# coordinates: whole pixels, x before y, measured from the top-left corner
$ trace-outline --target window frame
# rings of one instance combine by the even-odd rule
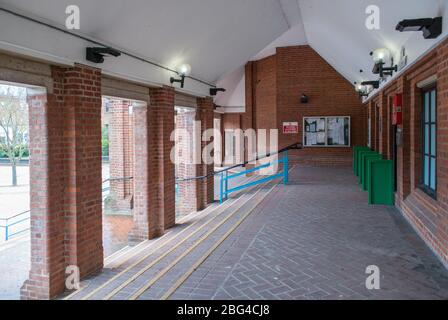
[[[438,163],[437,158],[438,153],[437,132],[438,128],[437,121],[437,107],[438,105],[437,88],[436,84],[432,84],[421,89],[421,99],[422,103],[421,114],[421,146],[422,150],[421,157],[421,176],[420,181],[419,188],[428,195],[436,200],[437,200],[437,191],[438,181],[437,172],[438,174],[437,167]],[[434,90],[435,94],[435,101],[434,116],[435,120],[433,123],[431,120],[431,102],[431,94]],[[428,156],[430,162],[428,165],[429,185],[425,185],[425,157]],[[429,101],[429,107],[430,109],[428,123],[425,118],[426,112],[425,98],[426,94],[430,94]],[[431,173],[432,169],[431,160],[434,159],[435,181],[435,189],[431,189]],[[425,151],[426,147],[425,126],[429,124],[429,140],[429,151],[428,155]],[[435,156],[432,155],[432,150],[431,146],[432,142],[432,132],[431,128],[434,124],[435,128]]]

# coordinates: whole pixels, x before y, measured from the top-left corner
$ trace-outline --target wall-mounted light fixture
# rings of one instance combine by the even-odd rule
[[[359,95],[361,97],[368,97],[369,95],[369,91],[368,86],[361,84],[359,84],[355,82],[355,90]]]
[[[117,57],[121,56],[121,52],[115,49],[106,47],[88,47],[86,50],[86,60],[95,63],[103,63],[104,61],[104,57],[110,56]]]
[[[372,89],[378,89],[380,85],[380,81],[376,80],[378,81],[365,81],[360,84],[363,86],[370,86],[374,88]]]
[[[309,102],[309,98],[306,94],[302,94],[300,100],[302,104],[307,104]]]
[[[182,64],[177,70],[178,74],[181,78],[180,79],[176,79],[173,77],[170,78],[170,83],[173,84],[177,82],[178,82],[181,84],[181,88],[184,88],[185,78],[186,77],[190,75],[191,71],[191,66],[187,64]]]
[[[379,74],[382,79],[386,76],[392,76],[393,72],[397,72],[398,70],[398,66],[393,64],[395,63],[394,62],[392,56],[390,52],[387,48],[379,48],[370,53],[372,57],[375,64],[373,70],[373,74]],[[391,67],[385,67],[385,65],[390,62]]]
[[[434,18],[410,19],[401,20],[396,27],[396,30],[401,32],[416,31],[422,31],[425,39],[434,39],[438,37],[442,32],[442,17],[438,17]]]
[[[216,96],[218,92],[226,92],[226,89],[222,88],[210,88],[210,96]]]

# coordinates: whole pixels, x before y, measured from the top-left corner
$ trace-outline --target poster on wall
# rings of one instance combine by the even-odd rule
[[[283,134],[298,134],[299,132],[299,127],[298,122],[283,122]]]

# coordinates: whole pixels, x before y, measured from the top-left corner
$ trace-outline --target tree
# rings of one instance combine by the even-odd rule
[[[28,151],[28,143],[25,137],[28,132],[28,107],[26,101],[26,89],[24,88],[0,85],[0,149],[7,157],[11,163],[12,171],[12,185],[17,187],[17,165]]]

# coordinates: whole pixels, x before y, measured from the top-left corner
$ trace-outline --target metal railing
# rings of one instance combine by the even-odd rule
[[[219,171],[203,176],[181,179],[176,179],[176,192],[178,192],[179,187],[179,183],[210,178],[216,176],[220,175],[220,202],[222,203],[227,200],[229,194],[235,192],[269,181],[279,178],[283,178],[283,183],[287,184],[289,180],[289,150],[295,150],[302,149],[302,143],[295,143],[274,153],[270,153],[264,156],[253,159],[240,164],[235,165]],[[279,164],[283,164],[282,171],[264,178],[245,184],[231,188],[229,188],[229,181],[241,176],[251,173],[273,166]],[[271,161],[269,163],[234,174],[229,175],[229,171],[237,168],[246,166],[248,164],[272,157],[279,154],[284,155],[279,160]]]
[[[10,238],[16,235],[21,234],[25,232],[30,230],[30,228],[29,227],[23,230],[22,230],[11,232],[11,228],[20,224],[26,221],[30,220],[30,210],[18,214],[7,218],[0,218],[0,219],[3,223],[0,227],[1,228],[5,230],[5,238],[4,236],[5,241],[11,240],[10,239]],[[27,216],[24,215],[29,215]]]
[[[103,203],[109,194],[110,188],[110,182],[117,181],[128,181],[133,180],[134,177],[122,177],[118,178],[111,178],[107,179],[102,182],[102,195]]]
[[[30,220],[31,218],[30,214],[30,210],[18,214],[7,218],[0,218],[0,229],[4,229],[5,233],[4,240],[9,241],[12,237],[23,233],[30,230],[30,227],[22,230],[16,231],[11,232],[13,227],[17,227],[25,222]],[[102,182],[103,188],[102,187],[103,202],[107,195],[110,190],[110,186],[103,186],[111,181],[119,181],[132,180],[134,177],[126,177],[124,178],[113,178],[107,179]]]

